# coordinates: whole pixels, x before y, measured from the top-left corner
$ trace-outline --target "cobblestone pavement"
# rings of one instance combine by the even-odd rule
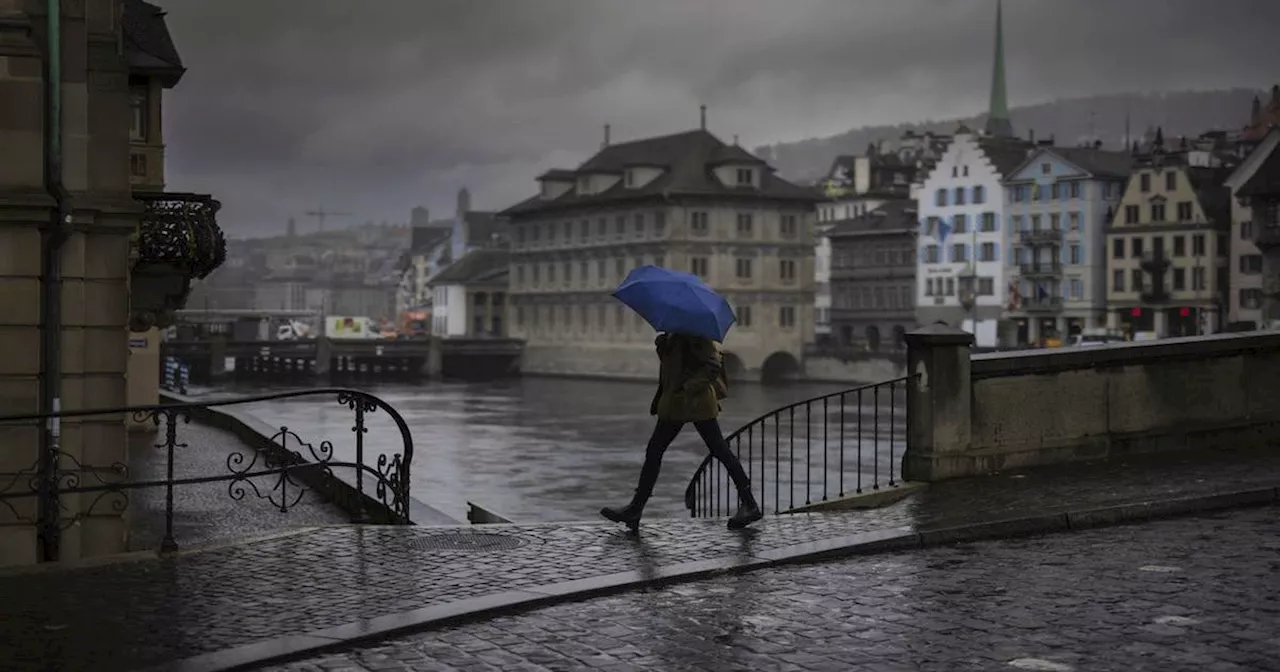
[[[1242,672],[1280,669],[1280,506],[1043,537],[967,544],[882,556],[768,570],[553,607],[399,639],[264,670],[275,672],[499,670],[831,670],[840,672],[1042,670],[1053,672],[1131,670]]]
[[[728,533],[722,521],[677,519],[646,522],[640,540],[627,537],[618,526],[599,523],[502,526],[482,530],[400,527],[323,527],[288,536],[170,558],[43,572],[0,572],[0,669],[127,669],[348,623],[353,621],[505,591],[689,561],[748,555],[772,548],[898,526],[941,527],[1064,508],[1089,508],[1097,505],[1280,483],[1280,455],[1222,455],[1213,459],[1116,463],[938,484],[904,503],[872,511],[769,518],[745,533]],[[448,550],[439,536],[496,533],[514,547],[486,552]]]
[[[305,493],[299,503],[284,515],[268,503],[250,495],[239,502],[228,494],[228,481],[175,487],[174,537],[180,547],[190,547],[255,536],[308,525],[344,524],[350,521],[350,516],[338,507],[322,501],[312,492]],[[227,464],[228,456],[238,452],[247,454],[250,449],[233,434],[227,431],[192,422],[179,424],[178,440],[187,445],[175,450],[175,478],[189,478],[230,473]],[[130,550],[158,549],[165,532],[165,493],[163,487],[134,490],[130,500]],[[130,434],[130,480],[164,480],[167,466],[166,449],[154,445],[164,441],[163,422],[158,433],[136,432]],[[250,480],[265,494],[275,485],[275,478],[261,477]]]

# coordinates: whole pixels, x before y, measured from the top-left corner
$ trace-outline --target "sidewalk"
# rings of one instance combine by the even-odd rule
[[[857,533],[873,550],[878,544],[893,548],[1029,530],[988,525],[994,521],[1179,497],[1280,486],[1280,452],[1269,454],[1229,454],[1072,467],[938,484],[893,507],[870,511],[769,518],[746,533],[729,533],[719,520],[664,520],[645,523],[639,540],[627,537],[617,525],[601,523],[488,526],[476,528],[317,527],[261,541],[182,555],[64,570],[0,572],[0,669],[126,670],[217,652],[182,669],[219,669],[287,651],[300,650],[490,609],[546,601],[678,575],[692,576],[748,566],[763,566],[848,548]]]
[[[406,637],[271,668],[271,672],[482,670],[739,671],[802,670],[842,672],[1042,670],[1047,672],[1160,670],[1164,672],[1250,672],[1276,669],[1280,658],[1280,584],[1275,575],[1280,547],[1280,507],[1273,506],[1037,538],[981,542],[796,567],[777,568],[564,605]]]

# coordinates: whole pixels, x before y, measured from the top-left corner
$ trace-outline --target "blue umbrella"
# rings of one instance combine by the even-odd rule
[[[721,342],[736,319],[728,302],[694,275],[646,264],[631,271],[614,292],[614,296],[637,313],[658,331],[699,336]]]

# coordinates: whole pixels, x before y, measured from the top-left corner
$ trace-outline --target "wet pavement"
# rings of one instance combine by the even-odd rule
[[[416,449],[411,470],[411,495],[455,519],[464,519],[468,500],[517,522],[576,520],[594,516],[604,501],[628,497],[634,488],[654,421],[647,413],[654,387],[650,383],[532,377],[491,383],[441,383],[376,385],[361,389],[381,398],[402,414],[413,434]],[[275,427],[286,425],[310,441],[331,440],[340,455],[351,455],[353,413],[333,398],[305,397],[236,407]],[[726,434],[765,413],[794,402],[847,389],[854,385],[796,383],[775,388],[752,384],[734,385],[723,405],[721,424]],[[685,516],[683,491],[707,451],[690,427],[678,437],[664,459],[663,471],[648,510],[658,516]],[[889,400],[881,397],[879,464],[881,481],[896,471],[903,447],[904,399],[899,399],[895,417],[899,441],[891,447]],[[401,437],[383,411],[368,414],[367,461],[376,454],[401,452]],[[856,397],[846,399],[846,482],[853,484],[858,470],[853,435]],[[873,394],[863,398],[866,413],[863,470],[869,483],[873,449]],[[216,390],[192,389],[192,395],[243,396],[281,391],[285,388],[229,387]],[[831,482],[836,483],[837,427],[831,426]],[[762,466],[758,454],[749,466],[773,478],[775,459]],[[820,443],[821,417],[813,414],[814,451]],[[804,415],[796,418],[796,437],[804,437]],[[834,404],[828,409],[835,422],[839,410]],[[816,468],[811,477],[815,483],[821,478]],[[776,491],[771,481],[766,491]]]
[[[1064,468],[938,484],[908,500],[883,509],[838,514],[770,517],[746,533],[728,533],[721,520],[664,519],[647,522],[638,541],[608,523],[550,524],[486,528],[324,527],[272,539],[180,556],[59,571],[0,572],[0,669],[127,669],[420,608],[627,571],[646,572],[677,563],[743,557],[791,545],[904,526],[928,530],[1046,512],[1280,484],[1280,455],[1274,452],[1140,460]]]
[[[1051,672],[1127,672],[1133,670],[1240,672],[1280,669],[1280,507],[1274,506],[1061,535],[976,543],[757,572],[557,606],[403,638],[262,670],[278,672],[610,670],[708,671],[827,670],[842,672],[1039,670]]]
[[[200,546],[314,525],[350,523],[350,516],[338,507],[323,501],[309,490],[288,513],[282,513],[265,500],[256,498],[250,488],[245,499],[238,501],[232,497],[229,481],[178,486],[174,490],[174,538],[180,547]],[[229,474],[228,458],[236,454],[249,454],[250,449],[230,432],[193,422],[179,424],[178,440],[186,446],[175,449],[174,476],[179,479]],[[129,502],[130,550],[158,549],[165,533],[165,488],[147,488],[132,491]],[[164,443],[163,423],[158,432],[130,432],[130,481],[165,480],[168,451],[155,445]],[[249,480],[261,494],[271,492],[276,478],[263,477]]]

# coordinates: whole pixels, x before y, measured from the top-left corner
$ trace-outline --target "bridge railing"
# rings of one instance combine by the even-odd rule
[[[899,486],[899,459],[905,446],[906,411],[905,406],[907,376],[807,399],[773,410],[751,421],[726,437],[728,444],[742,462],[763,512],[770,513],[786,512],[800,507]],[[685,491],[685,504],[693,517],[713,517],[733,514],[738,504],[738,495],[724,468],[708,455],[696,471]]]
[[[64,411],[58,413],[0,416],[0,429],[37,425],[37,429],[58,428],[67,420],[125,421],[129,417],[137,423],[152,423],[158,430],[155,448],[164,449],[164,478],[131,480],[130,465],[118,461],[108,465],[94,464],[53,444],[32,452],[37,458],[25,469],[0,475],[0,513],[11,522],[36,525],[47,557],[57,557],[55,550],[62,531],[93,515],[124,514],[135,491],[151,488],[164,489],[164,532],[159,551],[172,552],[179,548],[174,535],[175,490],[181,487],[223,482],[231,500],[263,499],[283,514],[299,504],[307,490],[316,490],[331,498],[344,498],[357,521],[410,524],[410,468],[413,458],[413,440],[405,420],[392,406],[372,394],[344,388],[324,388],[196,402]],[[352,411],[352,450],[337,451],[333,441],[308,442],[286,425],[253,444],[240,443],[227,453],[224,472],[186,477],[175,477],[175,467],[194,451],[215,448],[185,443],[182,429],[194,418],[206,420],[212,410],[287,399],[326,397]],[[402,443],[399,454],[380,453],[372,460],[366,459],[367,416],[382,410],[398,428]],[[352,474],[350,479],[338,476],[334,470]],[[11,452],[16,446],[8,445],[0,449]]]

